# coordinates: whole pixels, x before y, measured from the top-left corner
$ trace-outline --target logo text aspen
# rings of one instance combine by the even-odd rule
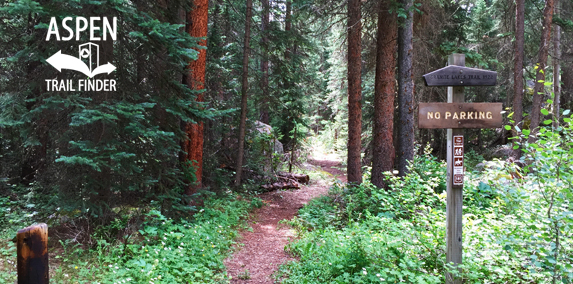
[[[50,79],[45,79],[47,91],[116,91],[116,81],[113,79],[92,79],[94,76],[105,73],[110,74],[117,68],[108,61],[104,62],[100,57],[100,46],[90,41],[113,41],[117,40],[117,18],[113,17],[111,21],[106,17],[90,17],[89,20],[84,17],[67,17],[63,18],[59,26],[55,17],[51,18],[46,38],[46,41],[54,40],[59,41],[68,41],[72,40],[79,41],[88,34],[90,42],[79,44],[73,49],[77,49],[77,56],[63,53],[61,49],[45,61],[51,65],[61,73],[63,68],[79,72],[90,78],[88,79],[71,80],[69,79],[64,80]],[[60,26],[66,31],[60,33]]]

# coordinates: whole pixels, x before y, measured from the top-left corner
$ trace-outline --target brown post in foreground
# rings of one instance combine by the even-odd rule
[[[48,253],[47,249],[48,241],[48,227],[45,223],[41,223],[22,229],[17,232],[17,260],[18,284],[45,284],[49,283],[49,276]]]
[[[446,214],[446,263],[462,264],[462,215],[463,185],[454,185],[453,175],[454,165],[453,161],[454,151],[454,145],[453,136],[463,136],[463,129],[447,129],[447,191]],[[464,96],[464,86],[457,87],[448,87],[448,103],[462,103],[465,101]],[[448,65],[465,66],[465,54],[451,54],[448,59]],[[447,272],[446,277],[446,284],[461,284],[461,279],[454,277],[455,276]]]

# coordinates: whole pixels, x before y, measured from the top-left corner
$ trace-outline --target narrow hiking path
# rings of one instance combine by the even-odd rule
[[[235,253],[225,260],[228,275],[232,277],[231,283],[275,283],[271,276],[277,269],[279,265],[294,258],[285,253],[284,248],[294,236],[294,232],[285,225],[279,226],[278,222],[285,219],[289,220],[297,214],[298,210],[312,199],[327,193],[333,181],[332,179],[311,180],[309,185],[303,186],[299,190],[275,191],[269,192],[259,195],[265,204],[262,208],[256,210],[250,217],[249,222],[253,231],[243,231],[238,242],[242,244]],[[346,174],[340,169],[341,165],[335,155],[316,154],[308,162],[318,170],[321,170],[346,183]]]

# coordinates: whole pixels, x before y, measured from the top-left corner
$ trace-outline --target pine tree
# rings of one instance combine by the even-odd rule
[[[384,172],[393,170],[394,157],[395,153],[393,143],[393,130],[394,108],[395,86],[396,40],[397,34],[397,21],[395,13],[390,13],[391,1],[382,1],[379,8],[378,19],[376,49],[376,66],[374,104],[373,154],[372,161],[372,183],[379,187],[384,187]]]
[[[554,0],[545,0],[545,7],[543,13],[542,32],[540,44],[536,69],[536,73],[532,107],[530,127],[531,133],[529,137],[529,142],[533,143],[537,140],[536,137],[540,121],[541,109],[541,102],[544,95],[545,81],[545,68],[547,65],[547,61],[550,43],[551,27],[554,9]]]
[[[361,81],[361,35],[362,31],[361,14],[361,0],[349,0],[348,3],[348,88],[348,144],[347,171],[348,181],[353,183],[362,184],[361,159],[361,145],[362,117],[361,100],[362,96]]]
[[[262,8],[263,8],[262,15],[261,31],[262,37],[262,55],[261,70],[262,74],[261,85],[262,95],[261,118],[261,122],[269,125],[269,68],[268,51],[269,39],[268,37],[270,5],[269,4],[269,0],[261,0]]]
[[[400,176],[405,176],[408,172],[407,166],[409,162],[413,161],[414,153],[414,88],[412,68],[413,44],[413,13],[412,9],[413,5],[413,0],[403,0],[402,3],[406,14],[405,18],[398,28],[398,117],[399,121],[398,130],[397,167]]]
[[[554,95],[553,102],[553,114],[557,119],[553,119],[553,126],[558,128],[559,124],[560,109],[561,101],[561,85],[560,78],[561,68],[560,64],[561,60],[561,29],[559,25],[555,25],[553,42],[554,44],[554,52],[552,57],[553,65],[553,91]],[[555,15],[558,19],[560,15],[560,4],[559,0],[555,0]]]
[[[252,0],[247,0],[246,5],[245,35],[244,40],[243,67],[241,90],[241,109],[238,142],[239,143],[236,161],[236,168],[235,185],[240,185],[241,183],[244,152],[244,144],[246,128],[247,107],[248,89],[248,77],[249,51],[250,47],[249,43],[250,39],[250,26],[252,11]]]
[[[170,211],[173,206],[185,205],[179,201],[190,176],[183,175],[187,168],[179,166],[178,153],[182,152],[180,142],[185,136],[180,124],[215,116],[217,111],[206,111],[196,102],[197,92],[181,84],[181,78],[189,61],[198,57],[198,41],[181,30],[177,13],[182,4],[176,1],[144,4],[130,2],[102,2],[82,0],[70,5],[55,1],[30,2],[28,6],[17,2],[6,3],[0,10],[0,18],[7,19],[0,30],[0,38],[2,42],[0,76],[10,80],[0,80],[0,125],[2,135],[0,150],[8,149],[1,166],[3,188],[13,188],[12,185],[33,183],[37,188],[42,188],[42,196],[52,196],[53,205],[97,216],[110,215],[110,209],[123,204],[142,204],[152,199],[162,201],[164,213]],[[59,22],[68,15],[88,17],[105,15],[118,18],[117,41],[95,42],[100,48],[100,62],[104,60],[117,67],[113,73],[96,75],[95,79],[116,79],[116,90],[108,92],[48,90],[45,80],[54,78],[76,82],[86,77],[75,71],[66,69],[57,70],[44,61],[58,52],[75,55],[79,44],[89,41],[89,33],[82,33],[78,41],[46,41],[46,30],[52,16]],[[21,176],[22,171],[19,166],[30,160],[34,175]],[[36,157],[41,157],[42,164],[35,164]]]
[[[524,0],[515,0],[516,4],[516,17],[515,36],[514,69],[514,84],[513,107],[513,119],[518,127],[522,128],[523,126],[522,122],[523,118],[523,70],[524,48],[524,16],[525,12],[524,5]],[[519,159],[521,155],[521,149],[519,148],[513,151],[512,155],[515,159]]]
[[[185,192],[189,195],[193,195],[202,185],[204,125],[203,121],[194,121],[185,124],[185,131],[187,138],[183,144],[183,150],[186,152],[185,161],[194,173],[196,180],[194,184],[190,184],[189,189]],[[186,32],[192,37],[200,38],[207,37],[208,21],[208,0],[194,0],[193,5],[187,16]],[[205,48],[197,49],[198,57],[196,60],[191,60],[188,66],[188,73],[185,78],[185,82],[189,88],[201,92],[197,94],[196,102],[204,102],[203,91],[205,87],[206,53],[207,52]],[[202,47],[206,47],[206,40],[201,40],[198,44]]]

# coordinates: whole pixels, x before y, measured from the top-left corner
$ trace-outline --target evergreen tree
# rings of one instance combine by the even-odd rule
[[[374,98],[374,125],[373,134],[372,181],[373,184],[379,187],[384,187],[384,172],[393,170],[394,157],[395,153],[393,143],[394,98],[395,96],[395,76],[397,24],[396,14],[390,12],[391,5],[391,1],[381,1],[378,14],[377,40],[376,43],[376,68]]]
[[[193,121],[185,125],[185,131],[187,138],[183,143],[183,149],[185,152],[185,161],[194,175],[196,180],[191,184],[185,194],[192,195],[202,186],[203,154],[204,126],[203,121]],[[205,48],[207,46],[206,39],[202,39],[198,44],[204,48],[197,50],[198,58],[190,62],[188,66],[188,72],[185,78],[185,82],[190,89],[195,90],[199,92],[196,99],[197,102],[204,102],[203,91],[205,87],[206,55],[207,52]],[[203,38],[207,37],[208,18],[208,0],[195,0],[190,10],[187,14],[187,20],[186,31],[192,37],[199,38]]]
[[[554,0],[546,0],[543,15],[542,32],[536,68],[535,85],[533,92],[533,99],[531,115],[531,120],[529,129],[531,130],[531,134],[529,138],[530,143],[534,143],[537,140],[536,135],[540,121],[541,112],[541,102],[544,95],[545,81],[545,75],[550,41],[551,27],[554,9]]]
[[[348,181],[359,184],[362,183],[361,158],[361,147],[362,117],[361,100],[362,96],[361,79],[361,35],[362,31],[361,14],[360,8],[361,4],[360,0],[348,0],[348,7],[348,73],[348,146],[347,169]]]
[[[22,0],[7,3],[0,8],[0,18],[5,19],[0,30],[1,50],[0,77],[8,79],[0,79],[0,126],[2,134],[1,144],[3,189],[16,188],[11,185],[22,184],[21,190],[37,190],[35,196],[51,206],[71,211],[76,209],[96,216],[105,216],[111,213],[110,209],[120,205],[162,200],[166,210],[181,203],[182,193],[191,176],[183,174],[187,168],[181,167],[177,157],[181,150],[179,142],[186,136],[180,128],[180,123],[214,116],[216,111],[207,112],[195,101],[197,92],[180,83],[186,63],[197,58],[199,45],[196,40],[180,30],[178,12],[183,4],[173,1],[168,5],[152,2],[147,5],[126,1],[101,2],[87,1],[76,1],[72,3]],[[117,41],[96,42],[100,47],[100,62],[108,62],[117,68],[108,75],[97,75],[93,79],[116,79],[116,90],[108,92],[48,89],[45,80],[50,79],[77,81],[87,79],[78,72],[66,69],[58,70],[46,63],[47,59],[58,52],[75,55],[79,45],[89,41],[89,32],[80,33],[79,40],[62,41],[46,40],[47,29],[52,16],[60,24],[65,17],[104,16],[110,19],[117,16]],[[69,21],[71,28],[75,29],[75,21]]]
[[[516,0],[516,14],[515,37],[514,70],[514,84],[513,107],[513,119],[517,125],[521,128],[523,127],[522,121],[523,119],[523,90],[524,86],[523,81],[523,70],[524,48],[524,15],[525,11],[524,6],[524,0]],[[513,158],[519,159],[521,155],[521,150],[519,147],[513,151]]]
[[[236,168],[235,185],[240,185],[241,183],[244,152],[244,144],[246,128],[247,107],[248,89],[248,85],[249,51],[250,47],[249,43],[250,39],[250,27],[252,8],[252,0],[247,0],[246,5],[245,35],[244,39],[243,68],[241,90],[241,108],[238,141],[238,151],[236,161]]]
[[[413,161],[414,151],[414,88],[412,68],[413,44],[413,0],[404,0],[402,3],[405,15],[403,22],[399,25],[398,32],[398,117],[399,121],[397,137],[398,137],[397,160],[397,167],[400,176],[405,176],[408,172],[407,167],[409,162]]]

